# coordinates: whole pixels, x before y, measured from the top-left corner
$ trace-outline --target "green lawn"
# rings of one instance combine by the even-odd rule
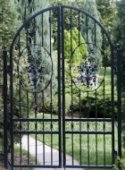
[[[19,146],[16,146],[15,144],[14,151],[15,154],[14,159],[14,163],[15,165],[18,164],[20,165],[21,164],[20,161],[20,150]],[[22,164],[25,165],[26,164],[27,166],[28,159],[28,155],[27,157],[28,153],[26,150],[22,149]],[[35,158],[31,155],[29,154],[30,159],[29,160],[29,164],[32,165],[35,160]],[[25,170],[33,170],[33,168],[25,168]]]

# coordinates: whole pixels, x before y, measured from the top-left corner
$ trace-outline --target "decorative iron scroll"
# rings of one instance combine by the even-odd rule
[[[102,82],[103,81],[106,69],[107,68],[102,68],[100,63],[102,62],[101,55],[100,53],[100,56],[96,56],[99,55],[99,49],[96,47],[92,47],[94,48],[88,46],[89,50],[88,49],[88,54],[81,56],[82,60],[80,60],[79,64],[75,65],[72,62],[71,67],[71,74],[72,80],[77,87],[84,91],[89,91],[94,90],[98,88]],[[72,57],[72,58],[76,56],[75,52],[74,50]]]
[[[52,59],[49,54],[47,50],[45,48],[38,45],[33,45],[28,48],[25,48],[22,53],[19,59],[18,68],[18,72],[20,80],[21,85],[28,91],[33,92],[40,92],[46,89],[47,87],[50,83],[52,77],[53,71],[53,66]],[[24,63],[26,64],[23,64]]]

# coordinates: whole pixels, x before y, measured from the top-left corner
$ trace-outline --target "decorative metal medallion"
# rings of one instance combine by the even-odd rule
[[[47,88],[47,87],[50,83],[52,77],[53,71],[53,65],[52,60],[48,52],[45,48],[38,45],[32,45],[32,46],[25,48],[22,53],[20,57],[19,58],[18,69],[18,73],[21,85],[28,91],[33,92],[40,92]]]
[[[71,74],[72,80],[77,87],[78,88],[84,91],[89,91],[97,89],[101,84],[104,78],[105,72],[106,71],[104,67],[101,67],[102,62],[101,51],[96,47],[92,47],[92,45],[90,46],[88,46],[88,53],[83,55],[79,61],[79,63],[77,65],[72,63],[72,60],[71,63]],[[76,50],[78,51],[76,48],[74,52],[73,51],[72,59],[77,56]],[[78,46],[77,48],[79,48]]]

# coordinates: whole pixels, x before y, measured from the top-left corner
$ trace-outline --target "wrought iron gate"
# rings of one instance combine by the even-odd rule
[[[116,105],[115,82],[113,48],[108,34],[98,21],[86,11],[72,7],[66,6],[57,6],[48,8],[38,12],[28,19],[20,28],[15,35],[10,51],[10,72],[8,76],[11,80],[8,86],[10,92],[9,105],[10,112],[8,114],[9,118],[8,129],[10,140],[8,146],[8,166],[12,169],[19,167],[25,168],[38,167],[43,167],[47,168],[52,167],[90,168],[104,168],[111,169],[114,163],[115,139],[114,133],[115,129],[114,123],[115,121]],[[30,137],[35,138],[35,143],[34,156],[30,155],[32,146],[31,147]],[[42,140],[43,145],[41,149],[43,154],[39,155],[39,144],[38,140]],[[53,148],[59,151],[55,163],[54,152]],[[23,150],[24,146],[22,141],[25,137],[26,143],[26,148],[27,152]],[[46,150],[45,144],[51,147],[49,154]],[[37,160],[41,155],[41,163]],[[51,161],[47,161],[49,156]]]

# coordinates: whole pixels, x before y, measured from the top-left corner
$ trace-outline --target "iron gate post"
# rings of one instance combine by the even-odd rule
[[[2,48],[3,64],[3,103],[4,109],[3,113],[4,117],[4,165],[7,169],[7,158],[8,160],[7,156],[8,158],[7,149],[7,142],[8,144],[7,140],[8,142],[7,135],[7,48],[5,46]]]

